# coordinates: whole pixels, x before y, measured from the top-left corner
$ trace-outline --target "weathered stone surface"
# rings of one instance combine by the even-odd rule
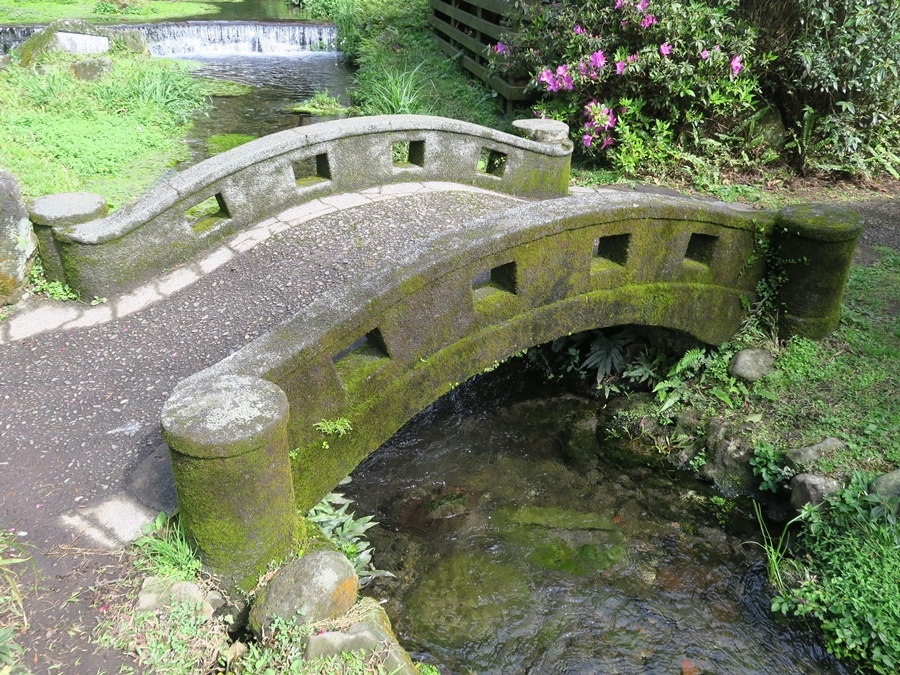
[[[535,118],[537,119],[522,119],[513,121],[512,125],[515,131],[520,135],[540,143],[559,144],[568,141],[569,128],[567,124],[563,122],[549,119]]]
[[[72,66],[75,76],[79,79],[89,81],[95,80],[100,78],[112,70],[114,64],[111,59],[104,57],[96,57],[98,58],[85,59],[75,62]]]
[[[137,53],[148,53],[148,45],[146,39],[140,31],[135,29],[128,29],[126,30],[118,30],[114,32],[113,37],[121,42],[124,47],[130,51]]]
[[[70,193],[58,193],[41,197],[31,202],[28,208],[29,214],[33,223],[44,226],[63,228],[81,224],[103,216],[107,213],[108,207],[104,198],[96,194],[85,192],[74,192]]]
[[[790,482],[791,492],[791,506],[798,510],[807,504],[815,506],[821,503],[828,496],[832,495],[840,489],[839,483],[833,479],[818,474],[802,473],[792,477]]]
[[[217,599],[212,593],[206,594],[196,583],[185,581],[177,581],[170,578],[158,577],[149,577],[144,580],[135,605],[135,612],[150,612],[171,606],[177,603],[186,603],[196,607],[197,616],[201,616],[206,620],[212,618],[215,608],[209,599],[216,600],[222,596],[216,592]]]
[[[53,40],[50,44],[50,48],[57,51],[74,54],[96,54],[108,52],[110,45],[109,38],[102,36],[98,36],[58,31],[53,35]]]
[[[163,437],[171,450],[172,468],[185,533],[195,542],[204,564],[228,585],[249,590],[270,561],[284,557],[303,536],[302,525],[296,514],[287,443],[288,402],[283,391],[275,385],[258,378],[227,375],[213,381],[183,380],[160,412]]]
[[[10,173],[0,169],[0,305],[16,302],[20,298],[27,276],[31,259],[36,247],[36,241],[16,181]]]
[[[900,497],[900,469],[879,476],[873,481],[872,486],[873,490],[884,497]]]
[[[757,490],[758,480],[755,476],[748,462],[753,453],[753,448],[743,426],[734,427],[729,423],[720,419],[715,419],[710,422],[706,445],[709,460],[701,470],[701,475],[710,480],[722,491],[727,494],[754,494]]]
[[[751,383],[759,380],[769,373],[774,363],[774,358],[766,350],[749,349],[745,349],[736,353],[729,362],[728,372],[731,376]]]
[[[830,453],[838,452],[846,448],[845,444],[838,439],[832,437],[824,440],[818,443],[800,448],[790,449],[785,452],[785,464],[796,473],[802,473],[814,468],[818,460]]]
[[[258,595],[250,611],[248,627],[259,639],[265,634],[274,618],[279,617],[285,620],[296,619],[309,623],[335,618],[347,612],[356,601],[358,585],[358,579],[353,567],[344,555],[335,551],[317,551],[290,562],[280,569]]]
[[[36,64],[44,53],[60,50],[60,44],[65,47],[72,42],[66,35],[75,35],[74,44],[92,37],[96,39],[101,38],[106,46],[102,51],[106,51],[109,46],[110,30],[96,27],[82,20],[68,19],[53,21],[42,30],[37,32],[16,48],[15,52],[19,56],[21,65],[28,66]],[[56,38],[59,33],[65,34],[61,39]]]
[[[6,70],[11,62],[11,57],[8,55],[0,55],[0,71]]]
[[[416,675],[417,672],[408,654],[399,644],[391,628],[390,622],[382,607],[372,598],[363,598],[354,611],[364,612],[364,618],[343,631],[329,631],[312,635],[308,638],[306,655],[307,659],[332,656],[345,652],[363,650],[367,656],[376,652],[383,655],[382,666],[385,672],[401,675]]]

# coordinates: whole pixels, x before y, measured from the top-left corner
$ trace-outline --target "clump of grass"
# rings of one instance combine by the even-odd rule
[[[111,188],[102,195],[113,205],[124,203],[151,184],[165,168],[184,155],[182,139],[192,114],[204,107],[207,99],[201,84],[180,64],[139,55],[115,55],[113,71],[98,80],[89,82],[78,80],[70,73],[66,59],[50,60],[37,70],[11,65],[0,73],[0,100],[4,101],[4,123],[0,127],[0,164],[15,176],[26,199],[57,192],[82,190],[95,183]],[[112,181],[123,175],[129,175],[129,182]]]
[[[22,566],[28,564],[29,558],[15,542],[10,532],[0,531],[0,674],[9,675],[27,672],[19,669],[17,665],[22,655],[22,650],[15,640],[17,632],[26,630],[28,626],[20,585],[20,573]]]
[[[313,115],[318,116],[328,116],[337,115],[349,112],[352,109],[342,106],[339,99],[330,95],[327,89],[316,91],[312,97],[293,105],[287,106],[286,111],[296,113]]]
[[[211,157],[244,144],[257,138],[255,135],[241,134],[218,134],[209,137],[206,142],[207,155]]]
[[[167,519],[165,513],[159,513],[152,526],[148,527],[148,532],[136,540],[134,545],[139,554],[136,560],[136,565],[139,570],[152,575],[184,581],[195,580],[201,568],[200,561],[187,539],[178,519]]]

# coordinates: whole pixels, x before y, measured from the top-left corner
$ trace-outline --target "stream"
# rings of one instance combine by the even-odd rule
[[[813,633],[775,621],[769,612],[770,592],[759,548],[741,543],[755,535],[756,522],[743,508],[724,512],[711,506],[712,490],[686,472],[604,460],[602,450],[587,462],[572,463],[564,449],[594,436],[591,426],[598,403],[555,392],[521,365],[521,358],[465,384],[417,416],[357,469],[343,491],[354,500],[358,515],[374,513],[382,525],[370,531],[378,567],[396,573],[397,579],[376,579],[363,593],[383,601],[401,640],[414,657],[443,666],[453,673],[509,674],[658,673],[751,675],[851,673],[827,654]]]

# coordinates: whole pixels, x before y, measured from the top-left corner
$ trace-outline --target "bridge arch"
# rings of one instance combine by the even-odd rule
[[[210,568],[243,585],[296,535],[295,511],[305,512],[415,414],[460,383],[519,351],[574,332],[623,324],[651,325],[681,330],[714,345],[727,340],[741,326],[745,303],[766,271],[765,259],[754,254],[759,236],[777,236],[787,249],[795,240],[803,242],[808,264],[795,270],[791,282],[802,290],[792,326],[826,332],[835,326],[842,288],[860,226],[847,217],[804,211],[776,214],[736,210],[724,204],[611,190],[595,195],[526,205],[473,221],[460,229],[409,246],[403,258],[311,303],[302,313],[213,366],[182,381],[162,409],[162,428],[171,452],[183,524]],[[344,417],[354,428],[347,436],[325,438],[312,426],[320,420]],[[809,282],[825,272],[834,282],[816,289]]]

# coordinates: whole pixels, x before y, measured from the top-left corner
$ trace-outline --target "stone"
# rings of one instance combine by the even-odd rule
[[[206,620],[211,619],[215,610],[207,600],[208,595],[201,590],[196,583],[185,581],[177,581],[170,578],[160,577],[149,577],[144,580],[135,605],[135,612],[154,612],[171,606],[176,603],[183,603],[195,606],[198,616],[202,616]]]
[[[110,40],[106,37],[59,31],[54,34],[53,41],[49,44],[52,50],[75,54],[96,54],[108,52],[110,45]]]
[[[708,460],[700,472],[702,476],[711,481],[726,495],[743,494],[753,494],[757,492],[758,481],[748,461],[753,455],[753,448],[749,442],[746,427],[742,426],[734,427],[729,423],[720,419],[713,419],[710,423],[706,443]]]
[[[129,29],[125,30],[118,30],[114,32],[113,37],[120,42],[127,49],[135,53],[148,53],[148,44],[146,39],[140,31],[135,29]]]
[[[0,71],[6,70],[11,62],[11,57],[7,55],[0,55]]]
[[[816,506],[823,502],[825,498],[840,490],[840,484],[835,480],[818,474],[802,473],[794,476],[790,481],[791,493],[790,505],[798,511],[807,504]]]
[[[106,57],[99,57],[87,59],[79,60],[72,65],[73,72],[78,79],[87,81],[91,81],[99,79],[111,71],[114,65],[112,60]]]
[[[96,194],[85,192],[73,192],[69,193],[59,193],[43,196],[30,203],[28,209],[32,222],[38,225],[50,227],[65,227],[84,223],[104,216],[108,211],[108,206],[104,198]]]
[[[377,652],[382,659],[380,664],[384,672],[395,673],[399,675],[416,675],[417,672],[408,654],[399,644],[391,628],[390,622],[382,607],[373,599],[363,598],[355,609],[365,613],[363,619],[343,631],[327,631],[311,635],[307,641],[306,659],[334,656],[346,652],[363,650],[367,656]]]
[[[537,142],[549,144],[558,145],[568,140],[569,128],[567,124],[563,122],[555,120],[538,118],[514,120],[512,126],[516,133],[524,137]]]
[[[900,469],[876,477],[872,484],[872,489],[880,495],[887,498],[900,497]]]
[[[0,305],[17,302],[21,296],[30,267],[30,262],[37,244],[16,180],[10,173],[0,169]]]
[[[347,612],[356,601],[358,585],[358,579],[352,565],[344,555],[335,551],[317,551],[290,562],[280,569],[258,595],[250,611],[248,627],[261,640],[275,617],[287,620],[298,618],[307,624],[329,619],[333,619]]]
[[[745,349],[736,353],[729,362],[728,373],[734,377],[752,383],[761,379],[770,372],[774,363],[774,359],[766,350]]]
[[[789,137],[780,114],[778,110],[772,106],[768,106],[761,118],[756,121],[756,128],[759,135],[767,146],[776,152],[780,152]]]
[[[828,454],[846,449],[845,443],[836,438],[830,437],[818,443],[800,448],[790,449],[785,452],[785,465],[795,473],[801,473],[814,468],[819,459],[820,459]]]

